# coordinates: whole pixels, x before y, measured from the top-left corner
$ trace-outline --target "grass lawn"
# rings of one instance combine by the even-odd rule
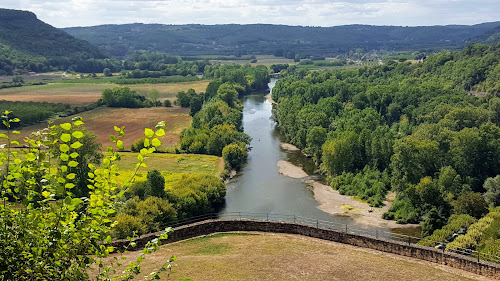
[[[155,270],[174,254],[179,258],[174,263],[174,271],[169,280],[175,280],[188,277],[194,280],[427,280],[470,280],[478,276],[452,268],[418,260],[385,253],[317,239],[294,235],[281,234],[243,233],[228,233],[196,238],[162,246],[157,252],[147,257],[141,266],[142,277]],[[124,254],[128,257],[127,262],[136,258],[140,251]],[[166,276],[162,276],[162,280],[166,280]]]

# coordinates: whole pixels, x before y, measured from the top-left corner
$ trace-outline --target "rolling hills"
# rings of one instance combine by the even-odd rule
[[[475,38],[492,31],[500,26],[500,22],[494,22],[474,25],[423,26],[413,27],[391,26],[352,25],[329,27],[292,26],[263,24],[241,25],[237,24],[215,25],[201,25],[197,24],[179,25],[144,24],[103,25],[88,27],[75,27],[62,29],[78,38],[86,40],[97,46],[106,54],[117,57],[123,57],[129,49],[157,51],[180,55],[221,54],[244,54],[248,53],[273,54],[283,55],[290,51],[304,55],[333,55],[345,53],[360,47],[366,51],[373,50],[416,50],[429,49],[436,50],[461,48]]]

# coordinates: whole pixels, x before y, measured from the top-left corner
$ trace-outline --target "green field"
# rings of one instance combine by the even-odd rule
[[[141,168],[140,172],[136,181],[142,181],[146,180],[147,171],[155,170],[159,170],[165,178],[166,184],[166,188],[176,182],[184,174],[202,173],[217,176],[221,174],[224,168],[223,161],[220,157],[207,155],[187,154],[178,154],[156,153],[151,155],[146,160],[147,168]],[[119,168],[120,174],[117,181],[122,182],[134,171],[137,160],[138,153],[125,152],[120,153],[121,159],[117,164]]]

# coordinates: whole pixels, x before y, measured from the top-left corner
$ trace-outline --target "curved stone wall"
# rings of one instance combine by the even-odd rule
[[[222,232],[245,231],[252,231],[278,233],[295,234],[367,248],[414,258],[432,262],[449,266],[492,278],[500,280],[500,265],[482,261],[465,256],[447,252],[428,247],[418,246],[418,245],[372,237],[364,235],[349,233],[331,229],[319,228],[302,224],[283,222],[251,220],[208,220],[174,228],[174,231],[164,243],[170,243],[199,236]],[[152,233],[136,239],[137,249],[141,249],[147,242],[159,235],[159,233]],[[126,240],[117,240],[112,243],[113,247],[123,248],[130,243]]]

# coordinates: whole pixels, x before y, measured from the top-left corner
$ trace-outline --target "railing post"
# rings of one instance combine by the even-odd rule
[[[376,231],[376,239],[378,239],[378,228]]]
[[[317,218],[317,226],[315,227],[319,228],[319,220]]]
[[[348,225],[346,223],[345,229],[345,233],[349,232],[348,231]]]
[[[411,238],[412,237],[408,236],[408,244],[411,245]]]
[[[239,213],[239,218],[241,221],[241,212],[237,212]]]
[[[480,251],[477,251],[478,255],[478,262],[480,262]]]
[[[296,223],[296,216],[294,214],[294,223]]]

